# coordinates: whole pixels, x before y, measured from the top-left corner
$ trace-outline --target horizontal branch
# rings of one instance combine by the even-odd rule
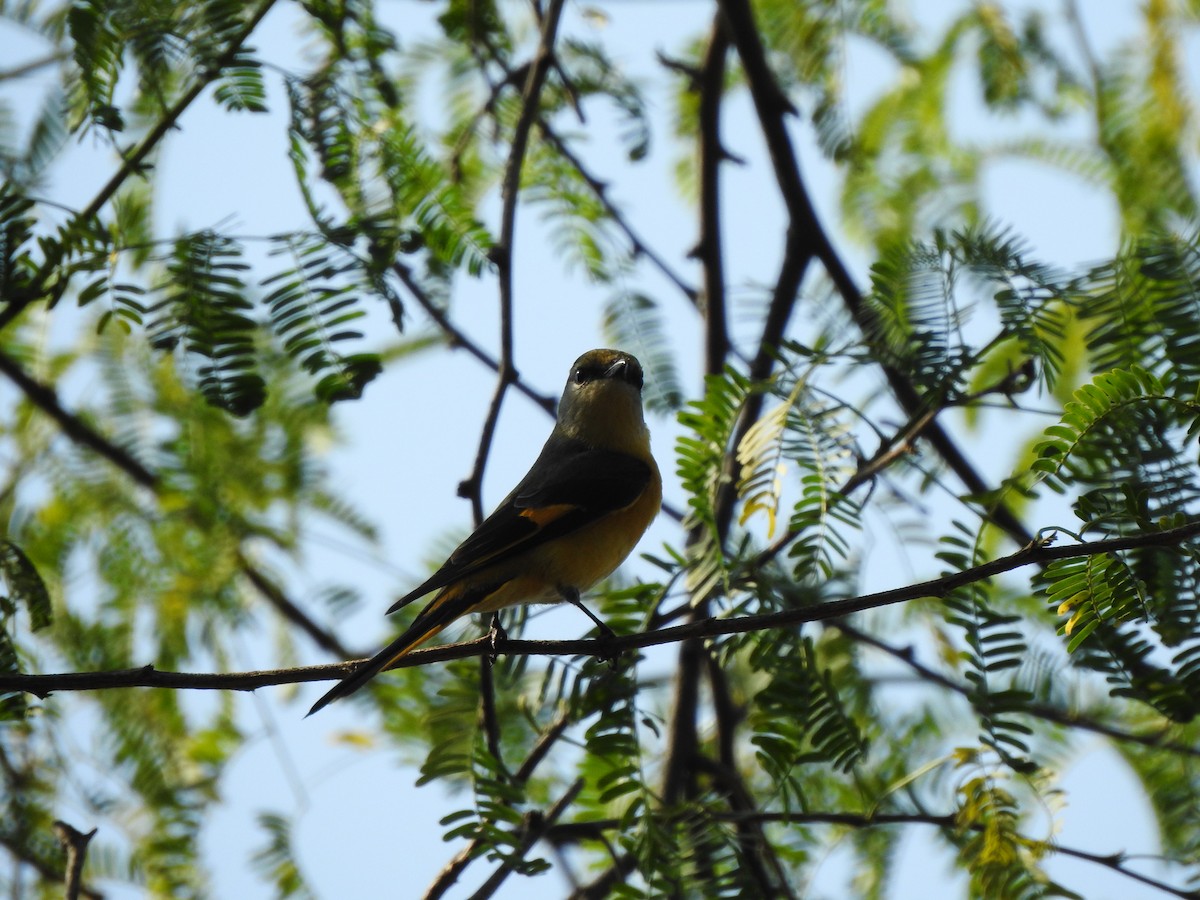
[[[1173,529],[1112,539],[1057,546],[1036,542],[1011,555],[932,580],[814,606],[761,615],[706,619],[673,627],[609,638],[566,640],[521,640],[488,636],[464,642],[416,650],[399,661],[395,669],[493,653],[532,656],[595,656],[603,658],[622,652],[698,638],[747,633],[841,618],[850,614],[925,597],[941,598],[960,588],[1024,566],[1043,565],[1054,560],[1089,556],[1154,546],[1174,547],[1200,535],[1200,520]],[[136,687],[214,690],[250,690],[273,685],[341,679],[355,670],[362,659],[333,664],[226,674],[163,672],[151,666],[104,672],[0,676],[0,692],[20,691],[43,697],[55,691],[76,691]]]

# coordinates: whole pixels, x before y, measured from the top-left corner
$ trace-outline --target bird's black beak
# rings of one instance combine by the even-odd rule
[[[642,386],[643,379],[640,367],[631,365],[629,360],[622,358],[613,363],[604,373],[604,377],[622,380],[633,385],[640,390]]]

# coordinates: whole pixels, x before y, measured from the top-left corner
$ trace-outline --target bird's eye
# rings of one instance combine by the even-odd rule
[[[572,379],[575,384],[579,385],[585,383],[588,379],[587,374],[583,367],[577,367],[572,374]]]

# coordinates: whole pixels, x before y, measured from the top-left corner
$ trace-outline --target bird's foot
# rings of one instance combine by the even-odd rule
[[[560,587],[559,591],[564,600],[583,612],[595,624],[600,634],[600,639],[607,644],[612,644],[617,640],[617,635],[608,625],[589,610],[582,602],[578,590],[572,587]],[[610,646],[597,657],[603,661],[607,661],[615,668],[621,651],[614,646]]]
[[[500,643],[507,641],[507,634],[501,623],[499,612],[495,612],[492,617],[488,634],[489,641],[491,646],[490,661],[495,662],[499,652],[498,648]]]

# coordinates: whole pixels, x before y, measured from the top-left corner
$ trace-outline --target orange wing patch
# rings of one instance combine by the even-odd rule
[[[578,510],[579,506],[572,504],[556,504],[537,508],[523,509],[518,515],[533,522],[540,527],[544,527],[571,512]]]

